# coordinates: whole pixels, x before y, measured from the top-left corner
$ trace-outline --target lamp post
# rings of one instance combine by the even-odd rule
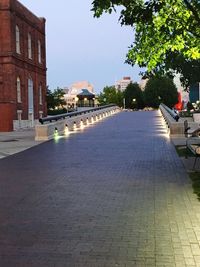
[[[136,106],[136,98],[133,98],[133,107],[135,110]]]
[[[125,102],[125,98],[123,98],[123,104],[125,110],[126,103]]]
[[[77,104],[76,104],[78,100],[78,97],[76,95],[75,100],[74,108],[76,111],[77,107]]]

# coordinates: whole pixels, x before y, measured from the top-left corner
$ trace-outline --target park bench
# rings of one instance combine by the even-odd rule
[[[195,156],[195,160],[193,165],[193,169],[195,168],[196,162],[198,157],[200,157],[200,128],[195,129],[191,129],[188,125],[188,121],[186,119],[184,122],[184,132],[187,139],[186,140],[186,146],[189,151]]]
[[[191,137],[197,137],[198,132],[197,130],[200,129],[200,128],[191,128],[189,125],[187,120],[185,120],[184,123],[184,133],[186,138]],[[197,133],[195,132],[197,131]]]

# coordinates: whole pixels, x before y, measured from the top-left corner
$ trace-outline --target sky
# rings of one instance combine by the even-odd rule
[[[68,87],[73,83],[79,81],[87,81],[93,84],[95,92],[98,93],[106,86],[114,85],[116,81],[121,79],[125,76],[130,76],[133,81],[140,81],[139,74],[140,70],[138,66],[133,67],[124,63],[128,49],[134,39],[133,29],[130,27],[121,26],[118,21],[119,13],[110,15],[106,14],[99,18],[94,18],[91,10],[92,6],[92,0],[76,0],[70,1],[62,0],[56,1],[42,0],[18,0],[37,16],[46,18],[46,45],[47,67],[47,84],[51,90],[60,87]]]

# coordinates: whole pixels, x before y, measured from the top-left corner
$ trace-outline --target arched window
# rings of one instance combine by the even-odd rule
[[[41,59],[41,43],[39,39],[38,42],[38,62],[41,63],[42,62]]]
[[[21,100],[21,82],[19,77],[17,77],[17,102],[19,103],[23,102]]]
[[[20,33],[19,28],[16,24],[16,30],[15,28],[16,34],[16,53],[20,54]]]
[[[39,88],[39,104],[42,105],[42,85],[40,83]]]
[[[30,33],[28,33],[28,58],[31,59],[32,59],[32,42]]]

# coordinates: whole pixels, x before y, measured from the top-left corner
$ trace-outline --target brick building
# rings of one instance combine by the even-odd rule
[[[18,128],[25,127],[30,127],[34,126],[34,122],[42,116],[46,116],[46,102],[45,98],[46,92],[46,63],[45,40],[45,19],[37,17],[16,0],[0,0],[0,131],[11,131]]]

